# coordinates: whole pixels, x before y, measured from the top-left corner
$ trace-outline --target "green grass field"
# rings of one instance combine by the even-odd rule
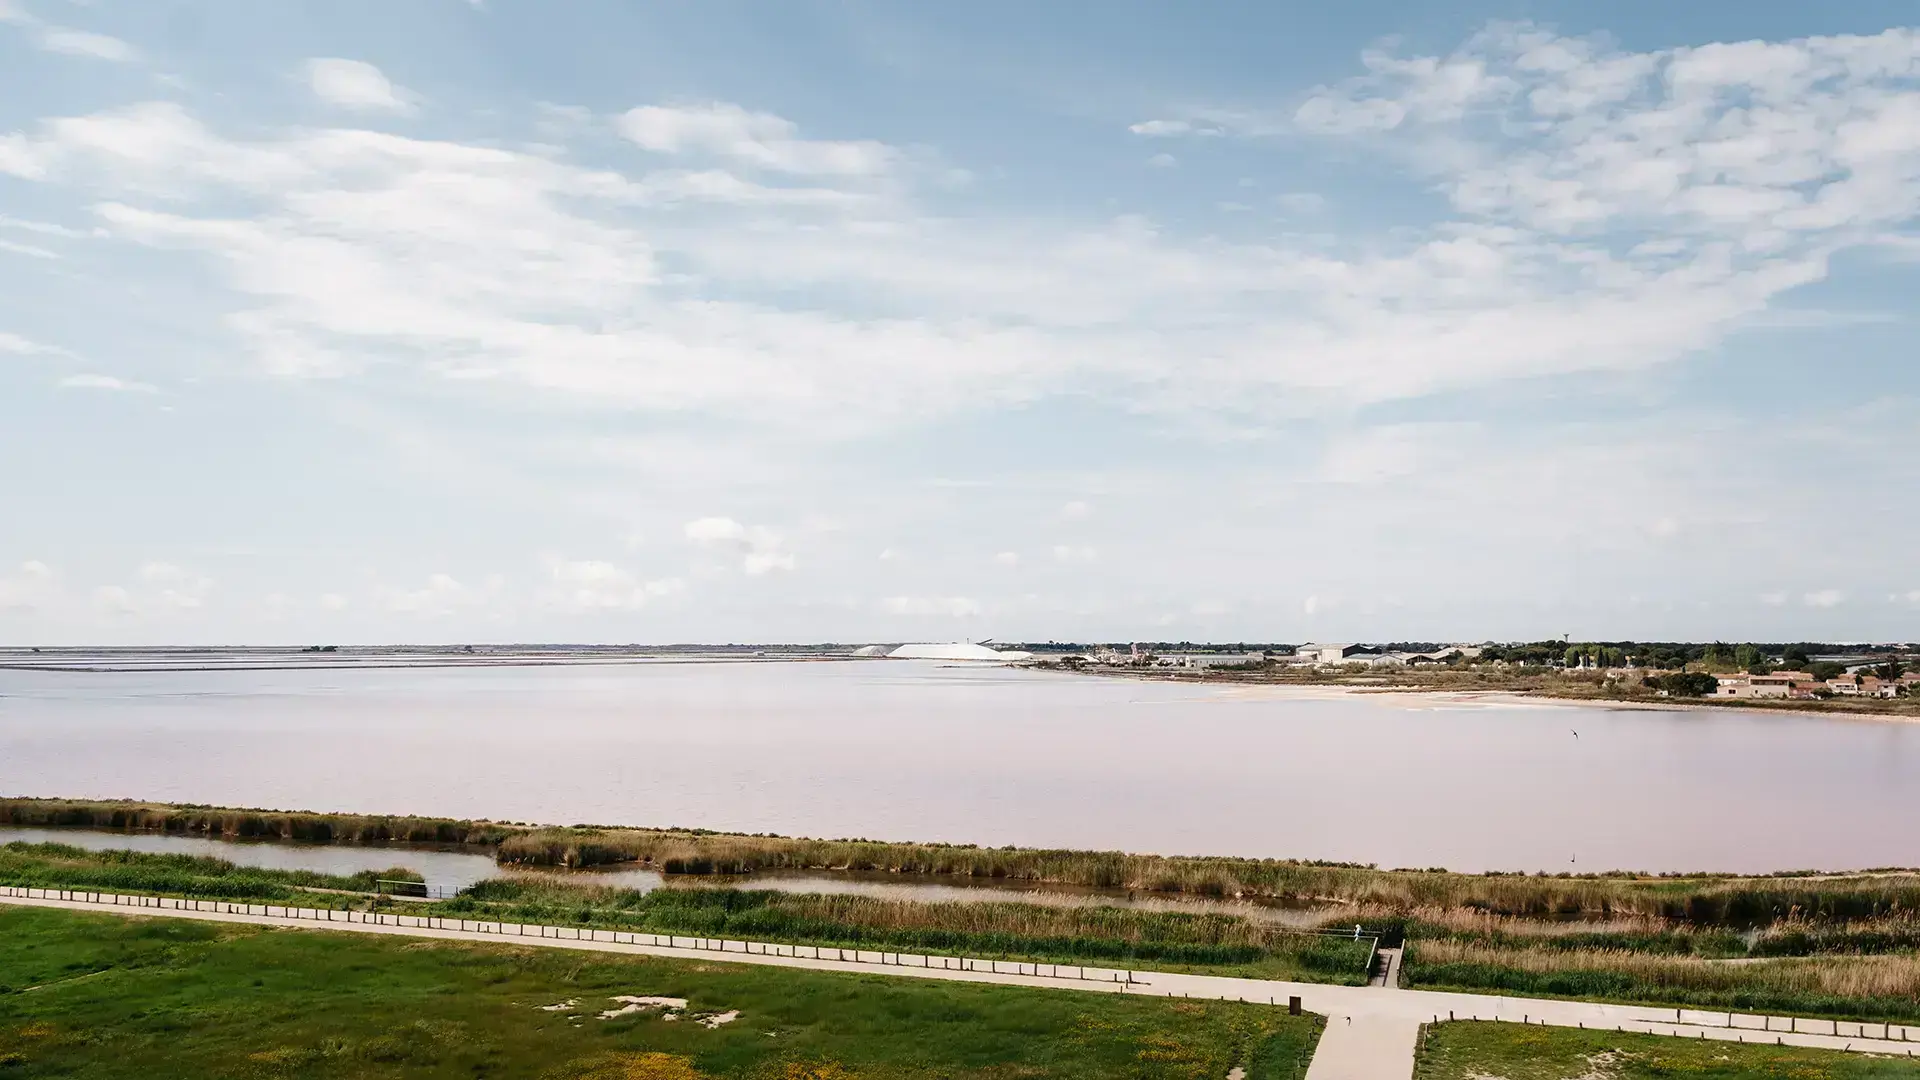
[[[1884,1080],[1920,1078],[1920,1059],[1895,1059],[1836,1051],[1691,1040],[1652,1035],[1524,1026],[1513,1023],[1442,1023],[1428,1028],[1415,1072],[1415,1080],[1665,1080],[1681,1076],[1696,1080]]]
[[[1293,1078],[1316,1038],[1317,1020],[1262,1006],[1190,1002],[498,946],[481,946],[0,906],[0,1077],[506,1077],[686,1080],[702,1078],[1081,1077],[1220,1078],[1242,1065],[1252,1080]],[[670,1022],[657,1009],[609,1020],[598,1017],[622,994],[687,998],[687,1011]],[[734,1010],[738,1019],[710,1028],[697,1018]]]

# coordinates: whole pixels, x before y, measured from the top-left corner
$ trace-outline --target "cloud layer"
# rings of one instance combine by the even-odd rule
[[[329,57],[262,57],[258,86],[154,69],[160,50],[15,14],[30,62],[89,72],[98,92],[54,99],[0,127],[0,264],[0,450],[45,465],[0,487],[24,530],[0,541],[0,606],[19,628],[67,611],[74,633],[211,632],[234,609],[355,634],[884,637],[972,620],[981,632],[1337,636],[1408,623],[1446,633],[1563,632],[1561,610],[1681,629],[1737,608],[1741,619],[1886,626],[1912,603],[1886,568],[1918,522],[1889,492],[1916,482],[1911,366],[1821,374],[1900,335],[1920,194],[1920,38],[1912,31],[1636,51],[1526,25],[1495,24],[1444,56],[1367,48],[1346,78],[1249,105],[1074,120],[1094,155],[1027,115],[987,144],[966,136],[984,112],[908,129],[895,112],[751,79],[611,80],[627,96],[556,105],[569,83],[462,85],[458,68],[383,45],[376,68],[337,34]],[[1854,515],[1810,514],[1779,491],[1821,492]],[[117,517],[152,523],[134,551]]]

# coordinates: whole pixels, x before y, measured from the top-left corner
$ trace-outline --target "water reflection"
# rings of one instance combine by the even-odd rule
[[[497,875],[496,863],[490,856],[436,850],[415,846],[355,846],[231,840],[163,833],[125,833],[63,828],[56,829],[0,826],[0,842],[57,843],[92,850],[117,850],[202,856],[220,859],[242,866],[281,870],[303,870],[343,876],[402,867],[419,872],[429,885],[462,890],[485,878]]]
[[[1041,883],[953,877],[918,877],[908,880],[894,874],[851,872],[774,872],[752,875],[669,876],[645,869],[600,869],[555,873],[514,871],[510,876],[546,881],[558,877],[571,884],[626,888],[646,892],[661,888],[729,888],[803,894],[847,895],[916,902],[980,903],[1009,902],[1055,907],[1111,906],[1150,911],[1230,914],[1282,925],[1307,925],[1323,920],[1327,910],[1302,904],[1195,897],[1122,890],[1107,890]]]

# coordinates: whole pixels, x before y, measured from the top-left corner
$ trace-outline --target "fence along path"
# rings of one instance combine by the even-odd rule
[[[0,888],[0,899],[53,901],[60,904],[148,910],[156,914],[195,914],[234,917],[250,921],[291,922],[343,929],[374,927],[436,931],[444,934],[509,939],[526,944],[571,942],[629,946],[644,949],[689,950],[849,964],[861,964],[1122,985],[1133,981],[1131,971],[1084,966],[848,949],[661,934],[330,909],[9,886]]]
[[[1404,1080],[1412,1074],[1414,1035],[1423,1024],[1450,1021],[1491,1021],[1618,1030],[1679,1037],[1783,1045],[1920,1057],[1920,1026],[1788,1017],[1377,987],[1364,987],[945,956],[924,955],[397,914],[7,886],[0,886],[0,903],[281,926],[690,958],[712,958],[717,952],[729,961],[938,979],[1286,1005],[1290,997],[1301,997],[1305,1010],[1329,1016],[1329,1025],[1309,1072],[1310,1080],[1374,1077]],[[1389,1061],[1372,1052],[1374,1038],[1342,1038],[1334,1029],[1351,1025],[1355,1032],[1391,1032],[1396,1050]]]

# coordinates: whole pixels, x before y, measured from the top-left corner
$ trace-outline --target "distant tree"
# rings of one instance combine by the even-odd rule
[[[1649,676],[1643,679],[1643,685],[1653,689],[1665,691],[1674,696],[1703,696],[1713,694],[1718,686],[1718,681],[1713,675],[1699,672],[1673,672],[1657,676]]]
[[[1891,681],[1899,679],[1905,672],[1905,665],[1897,660],[1890,660],[1873,668],[1873,674],[1884,680]]]
[[[1782,663],[1791,669],[1803,669],[1812,662],[1807,652],[1801,646],[1789,646],[1782,655]]]
[[[1823,682],[1845,674],[1845,667],[1841,664],[1830,662],[1816,662],[1809,665],[1808,670],[1815,679]]]

